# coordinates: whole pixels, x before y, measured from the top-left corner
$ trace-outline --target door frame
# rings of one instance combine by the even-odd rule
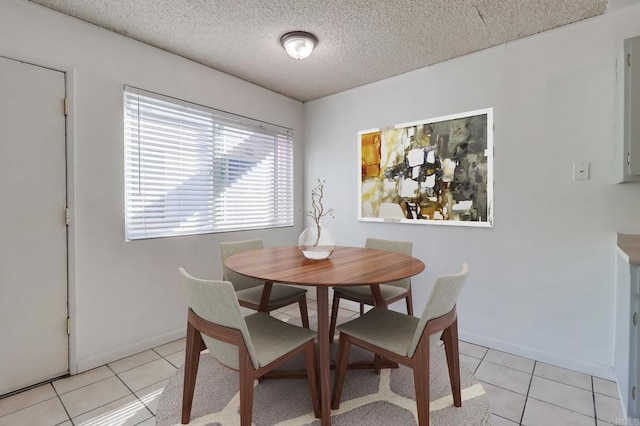
[[[76,215],[75,184],[74,142],[75,138],[75,93],[74,88],[75,76],[73,68],[61,71],[65,73],[65,88],[67,103],[67,113],[65,117],[65,130],[67,193],[67,206],[70,218],[67,228],[67,276],[68,314],[70,327],[69,342],[69,375],[78,374],[77,349],[78,327],[76,311],[77,312],[76,258],[76,234],[75,219]]]
[[[67,315],[69,319],[70,333],[68,337],[68,368],[70,376],[78,373],[77,352],[77,328],[76,313],[77,309],[76,262],[76,252],[75,209],[75,186],[74,147],[75,123],[74,116],[75,94],[74,90],[75,74],[73,68],[60,64],[50,64],[30,58],[23,58],[18,55],[11,56],[0,53],[0,57],[38,67],[64,73],[65,97],[67,101],[67,110],[64,117],[65,137],[65,162],[66,202],[70,218],[66,231],[67,253]]]

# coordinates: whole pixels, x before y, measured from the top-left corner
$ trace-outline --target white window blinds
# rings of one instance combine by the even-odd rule
[[[234,230],[293,226],[293,171],[292,132],[287,129],[125,86],[124,100],[125,118],[125,167],[126,235],[128,240],[229,231]]]

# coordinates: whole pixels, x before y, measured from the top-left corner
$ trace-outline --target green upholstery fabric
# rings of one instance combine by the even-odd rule
[[[302,294],[307,290],[281,284],[274,284],[270,294],[269,303],[275,305],[284,304],[284,305],[296,302]],[[263,290],[263,286],[255,287],[242,290],[236,292],[238,299],[244,301],[256,304],[259,304]]]
[[[463,263],[461,271],[456,274],[437,277],[420,320],[419,324],[408,352],[408,356],[412,356],[416,349],[427,322],[432,319],[439,317],[451,311],[456,304],[459,295],[468,275],[468,263]],[[433,334],[430,338],[430,347],[434,347],[441,336]]]
[[[382,250],[398,253],[410,256],[412,255],[412,242],[408,241],[401,241],[387,240],[372,238],[367,238],[365,244],[365,248],[368,248]],[[400,287],[407,291],[410,287],[410,278],[400,280],[386,283],[384,285]]]
[[[224,265],[224,261],[229,257],[235,254],[245,251],[264,248],[261,240],[257,239],[252,240],[234,242],[224,242],[220,243],[220,247],[222,259],[223,273],[223,279],[232,282],[235,289],[237,291],[258,286],[264,285],[263,281],[248,277],[237,273],[229,269]]]
[[[232,255],[249,250],[262,249],[263,245],[262,241],[258,239],[233,242],[224,242],[220,243],[223,269],[223,279],[232,282],[236,290],[238,299],[244,302],[252,303],[256,305],[260,303],[264,282],[262,281],[239,274],[229,269],[224,265],[224,261]],[[299,299],[308,290],[283,284],[274,283],[270,294],[269,303],[274,305],[287,304],[292,303]]]
[[[378,239],[374,238],[367,238],[365,244],[365,248],[375,249],[399,253],[412,256],[412,242],[399,241]],[[384,300],[389,300],[401,294],[405,293],[409,290],[411,282],[409,278],[382,284],[379,287]],[[349,297],[356,298],[360,300],[366,301],[367,304],[374,305],[374,298],[370,286],[344,286],[336,289],[339,293]]]
[[[191,276],[182,268],[178,268],[181,276],[188,306],[200,317],[210,322],[227,327],[240,330],[255,368],[258,368],[258,359],[245,321],[241,313],[240,308],[233,285],[227,281],[216,281],[202,280]],[[223,364],[231,368],[238,369],[239,363],[238,350],[237,346],[215,340],[205,335],[202,335],[205,344],[214,357]]]
[[[183,268],[178,268],[184,284],[188,306],[199,316],[212,323],[240,330],[247,348],[254,368],[258,368],[268,364],[306,342],[315,338],[316,332],[286,323],[260,312],[244,317],[241,313],[236,294],[231,283],[226,281],[215,281],[203,280],[192,277],[185,272]],[[237,346],[218,341],[203,334],[203,339],[211,354],[221,363],[231,368],[238,369],[239,363]]]
[[[341,286],[338,291],[341,295],[356,298],[370,305],[375,305],[375,301],[370,286]],[[406,293],[406,289],[391,285],[383,284],[379,286],[384,301],[385,300],[389,300],[402,294]]]
[[[380,307],[375,307],[363,315],[353,320],[338,326],[340,331],[388,350],[401,356],[406,356],[419,322],[418,318],[400,313]]]
[[[258,365],[262,367],[282,356],[306,342],[315,338],[316,334],[314,331],[283,322],[264,313],[260,312],[245,317],[246,323],[257,355]]]
[[[441,276],[437,278],[422,315],[419,319],[411,316],[382,308],[376,307],[358,318],[337,327],[340,331],[388,350],[401,356],[412,357],[428,321],[443,315],[451,311],[455,305],[460,292],[468,274],[468,266],[465,262],[460,273],[453,275]],[[435,334],[430,337],[430,347],[435,348],[441,334]]]

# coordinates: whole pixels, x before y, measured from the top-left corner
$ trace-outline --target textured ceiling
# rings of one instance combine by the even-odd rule
[[[308,101],[386,78],[601,14],[607,10],[607,0],[281,0],[31,0],[31,1],[187,58],[301,101]],[[279,43],[282,34],[296,30],[310,31],[318,37],[319,45],[308,59],[297,61],[287,56]]]

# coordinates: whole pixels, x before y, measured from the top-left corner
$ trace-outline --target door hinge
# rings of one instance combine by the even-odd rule
[[[69,208],[65,208],[65,225],[68,226],[69,226],[70,222],[70,213]]]
[[[70,335],[71,333],[71,322],[69,316],[67,319],[67,335]]]
[[[630,153],[627,153],[627,155],[626,159],[627,165],[630,165]]]
[[[68,99],[66,98],[64,98],[63,103],[63,111],[65,116],[69,115],[68,114]]]
[[[632,321],[634,326],[637,326],[638,320],[638,315],[636,311],[633,316],[633,320]]]
[[[628,53],[627,56],[627,64],[630,68],[631,64],[631,53]]]
[[[631,392],[632,399],[635,400],[636,398],[636,388],[634,385]]]

